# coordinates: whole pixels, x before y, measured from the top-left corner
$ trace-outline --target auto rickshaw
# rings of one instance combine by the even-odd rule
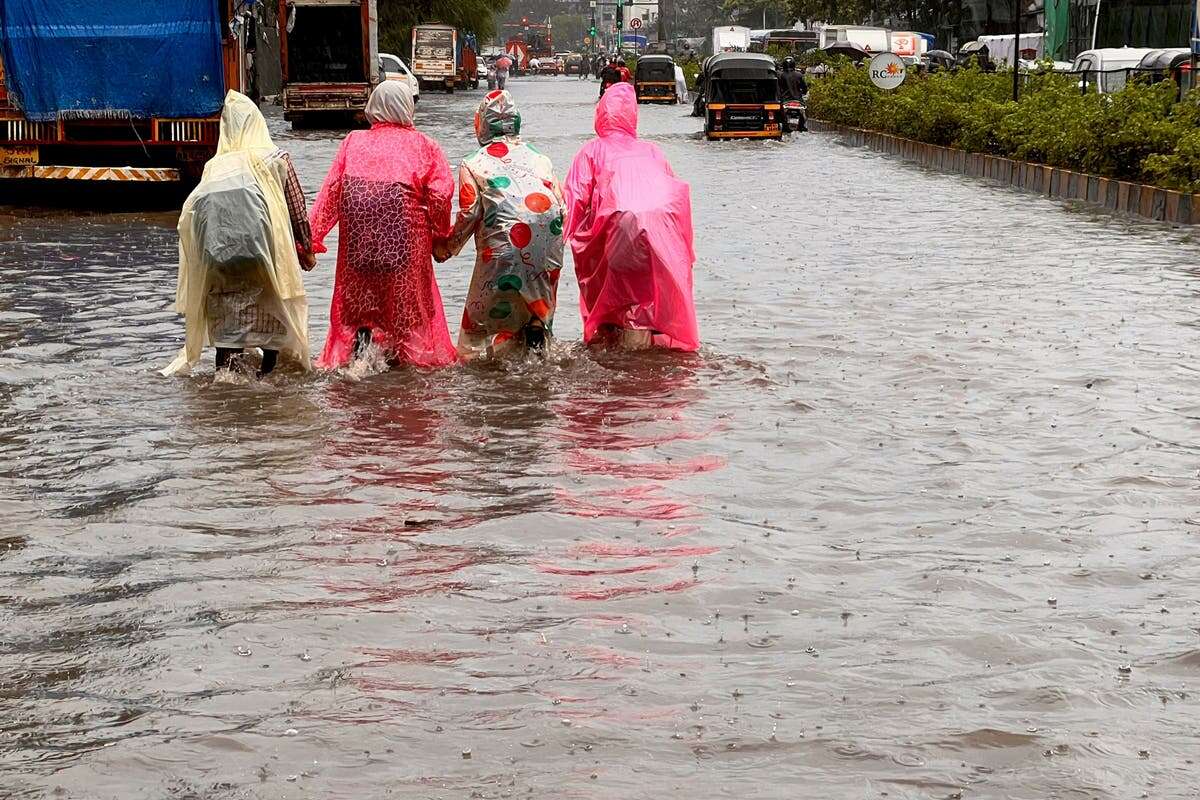
[[[680,103],[676,88],[675,61],[668,55],[645,55],[638,59],[634,80],[638,103]]]
[[[706,61],[702,78],[705,98],[705,136],[708,140],[739,138],[766,138],[783,139],[785,125],[779,94],[777,66],[773,58],[764,54],[730,52],[716,55]]]

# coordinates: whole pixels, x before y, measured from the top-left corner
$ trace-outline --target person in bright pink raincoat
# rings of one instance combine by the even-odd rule
[[[390,363],[429,367],[448,365],[456,359],[432,265],[432,243],[450,236],[453,181],[447,159],[435,141],[413,128],[414,103],[410,87],[402,81],[385,81],[374,90],[365,109],[371,129],[351,132],[343,141],[310,214],[315,253],[325,253],[324,239],[334,226],[340,226],[337,267],[330,316],[330,330],[318,366],[331,369],[343,366],[373,344],[384,351]]]
[[[633,85],[622,83],[612,86],[601,99],[594,114],[597,138],[587,143],[574,160],[564,185],[568,206],[566,234],[572,250],[579,286],[585,343],[616,345],[628,348],[659,347],[694,352],[699,346],[699,334],[693,300],[692,267],[695,260],[689,186],[676,177],[662,152],[655,144],[637,139],[637,104]]]

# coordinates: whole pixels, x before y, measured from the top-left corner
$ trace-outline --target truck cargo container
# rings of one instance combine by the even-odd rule
[[[367,98],[379,79],[377,0],[279,0],[280,55],[283,80],[284,118],[300,125],[323,124],[347,125],[363,119]]]

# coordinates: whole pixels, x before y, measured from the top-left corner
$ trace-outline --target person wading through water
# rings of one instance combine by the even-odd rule
[[[495,91],[484,97],[475,116],[475,133],[482,148],[464,160],[459,169],[459,214],[450,242],[434,246],[439,262],[459,253],[469,238],[475,238],[476,262],[465,306],[458,341],[458,354],[464,359],[544,349],[553,326],[559,276],[563,260],[564,201],[550,160],[521,138],[522,118],[509,92]]]
[[[432,243],[450,236],[453,181],[446,157],[433,139],[414,129],[414,101],[408,84],[390,80],[375,87],[365,109],[372,128],[352,132],[343,140],[310,214],[316,252],[325,253],[324,239],[335,226],[340,226],[337,268],[330,314],[330,329],[318,366],[334,369],[364,355],[369,344],[381,349],[390,364],[436,368],[456,361],[432,264]]]
[[[654,144],[637,138],[638,109],[634,87],[624,83],[613,86],[601,99],[594,114],[597,137],[586,144],[573,161],[564,190],[568,202],[566,234],[572,250],[579,287],[585,343],[630,349],[663,348],[691,351],[699,348],[699,335],[692,295],[693,235],[689,185],[677,179],[661,150]]]
[[[186,342],[179,354],[163,371],[163,375],[186,373],[198,362],[206,343],[216,346],[216,369],[222,370],[237,366],[238,357],[249,347],[262,349],[260,377],[273,371],[282,351],[306,370],[310,369],[307,302],[300,270],[315,266],[303,193],[289,157],[272,143],[265,119],[255,103],[239,92],[229,91],[223,107],[217,153],[205,166],[201,181],[185,201],[179,220],[179,261],[176,308],[186,319]]]

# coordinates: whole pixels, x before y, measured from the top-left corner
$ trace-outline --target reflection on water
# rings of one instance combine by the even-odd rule
[[[549,359],[421,372],[307,375],[285,370],[264,382],[158,378],[183,336],[173,311],[175,237],[169,216],[0,215],[0,544],[0,795],[23,797],[780,797],[807,793],[828,798],[1192,797],[1196,705],[1188,685],[1200,663],[1194,617],[1196,498],[1195,245],[1179,232],[1095,215],[955,177],[928,174],[815,135],[775,147],[709,145],[690,137],[696,123],[675,109],[644,107],[641,120],[695,190],[698,299],[706,348],[700,355],[589,353],[580,347],[575,285],[564,273],[556,350]],[[541,79],[514,83],[530,136],[563,172],[590,128],[594,83]],[[428,98],[418,116],[455,159],[472,150],[472,94]],[[327,133],[289,133],[272,121],[313,192],[337,147]],[[472,254],[438,268],[451,320],[464,300]],[[332,263],[306,276],[317,337],[326,330]]]

